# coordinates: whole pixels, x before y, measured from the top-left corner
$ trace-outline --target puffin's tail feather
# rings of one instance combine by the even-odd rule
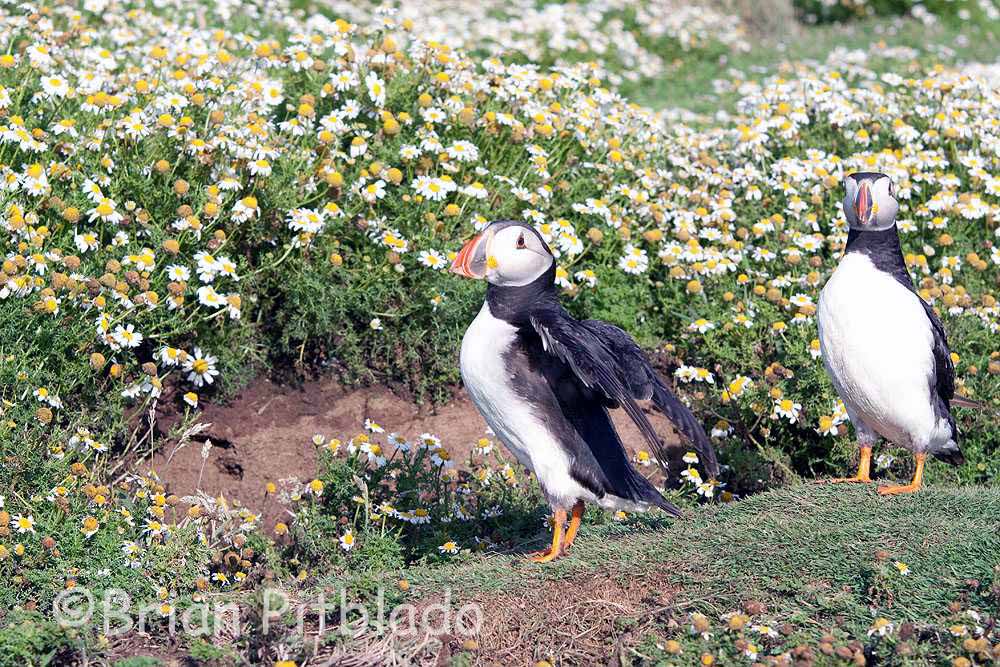
[[[652,484],[647,481],[648,489],[641,499],[650,504],[657,507],[673,517],[678,518],[682,516],[681,510],[676,506],[669,502]]]
[[[720,472],[718,459],[710,440],[700,423],[688,407],[672,394],[658,379],[654,385],[652,400],[657,409],[669,418],[681,433],[690,441],[709,475],[713,479],[718,479]]]
[[[958,466],[965,464],[965,458],[958,445],[954,440],[949,440],[947,444],[939,450],[933,452],[934,457],[951,465]]]
[[[681,510],[668,501],[649,480],[630,465],[626,463],[625,470],[625,487],[613,492],[631,501],[641,503],[647,503],[663,510],[672,516],[681,517]]]
[[[678,518],[682,516],[681,510],[677,507],[665,499],[661,494],[657,493],[655,500],[651,501],[654,505],[673,517]]]
[[[990,407],[983,403],[964,396],[956,395],[950,399],[950,407],[960,407],[979,410],[990,410]]]

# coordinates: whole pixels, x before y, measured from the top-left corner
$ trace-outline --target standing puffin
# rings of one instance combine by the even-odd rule
[[[820,295],[818,309],[819,340],[824,364],[856,430],[860,449],[860,463],[856,476],[835,481],[870,483],[871,447],[879,436],[914,453],[916,466],[911,484],[883,486],[878,489],[879,494],[910,493],[920,489],[926,456],[930,454],[955,466],[965,462],[958,445],[958,434],[949,404],[978,405],[955,396],[954,368],[943,327],[933,309],[917,294],[905,266],[895,222],[898,206],[891,178],[881,173],[859,172],[846,176],[843,209],[850,228],[845,253]]]
[[[668,391],[637,345],[622,329],[598,320],[577,321],[560,306],[555,288],[555,259],[541,236],[530,226],[514,221],[496,221],[462,247],[451,269],[461,276],[488,281],[485,303],[463,337],[460,358],[461,375],[470,396],[496,435],[523,465],[534,472],[555,517],[551,548],[530,557],[536,562],[548,562],[563,554],[574,541],[587,500],[607,509],[644,510],[654,505],[677,517],[680,511],[661,496],[651,483],[632,467],[607,410],[623,407],[655,450],[661,442],[636,400],[650,400],[691,440],[712,478],[718,477],[718,464],[711,443],[693,413]],[[562,528],[570,509],[572,515],[564,537]]]

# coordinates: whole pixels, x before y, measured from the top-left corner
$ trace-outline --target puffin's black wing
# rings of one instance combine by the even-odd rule
[[[629,414],[653,449],[658,452],[662,447],[660,439],[636,401],[649,400],[676,425],[679,430],[691,441],[712,477],[717,477],[719,473],[718,461],[711,443],[697,419],[670,391],[662,382],[638,346],[624,331],[610,324],[596,320],[577,321],[560,309],[539,311],[531,315],[530,322],[539,335],[546,351],[564,361],[586,387],[598,389],[609,399],[611,406],[619,405]]]
[[[931,324],[934,338],[933,354],[935,363],[935,389],[938,395],[947,405],[955,395],[955,371],[943,325],[931,306],[921,298],[920,300]]]
[[[932,398],[936,395],[934,406],[936,416],[947,420],[951,426],[952,440],[949,447],[933,452],[934,456],[953,465],[961,465],[966,461],[958,446],[958,431],[949,407],[955,395],[955,371],[943,325],[931,306],[918,295],[930,322],[934,340],[932,352],[934,359],[934,384],[930,387]]]
[[[659,411],[669,418],[682,434],[692,443],[712,478],[719,476],[719,465],[713,446],[698,419],[670,390],[662,381],[650,364],[641,349],[629,335],[618,327],[599,320],[586,320],[581,323],[605,342],[622,365],[625,380],[634,398],[638,400],[650,400]]]
[[[546,395],[554,397],[558,405],[558,412],[549,414],[547,425],[559,434],[559,443],[572,454],[571,476],[600,499],[609,494],[629,501],[652,504],[675,516],[680,516],[680,510],[664,498],[654,486],[633,467],[607,410],[608,399],[600,389],[587,387],[576,375],[569,364],[545,351],[539,336],[533,333],[536,343],[528,346],[531,370],[521,375],[515,367],[514,375],[515,383],[521,386],[527,396],[536,396],[535,403],[543,406]]]

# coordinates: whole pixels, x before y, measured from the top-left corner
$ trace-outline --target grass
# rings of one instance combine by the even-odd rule
[[[925,665],[983,652],[972,636],[976,625],[984,626],[987,639],[1000,608],[999,488],[929,487],[910,497],[881,498],[872,487],[805,484],[762,493],[733,503],[690,510],[678,521],[654,513],[623,523],[594,522],[603,514],[589,515],[570,555],[544,566],[527,562],[520,551],[538,546],[529,542],[510,552],[455,556],[452,562],[355,573],[350,580],[334,577],[315,579],[288,591],[292,599],[307,602],[347,587],[350,600],[375,604],[375,591],[383,591],[386,609],[412,602],[418,610],[449,595],[454,609],[470,602],[479,604],[483,614],[482,631],[449,658],[446,647],[433,642],[425,647],[446,664],[519,663],[542,660],[558,664],[694,664],[705,654],[727,665],[750,647],[773,657],[789,651],[814,653],[818,664],[847,664],[837,654],[868,656],[872,664]],[[83,648],[79,635],[66,634],[38,615],[22,614],[0,634],[0,645],[10,659],[49,654],[66,657]],[[244,655],[262,641],[256,607],[261,588],[227,599],[241,601],[250,624],[238,638],[199,638],[170,643],[171,655],[188,653],[200,664],[221,664],[215,656],[221,646]],[[317,644],[295,635],[296,614],[288,612],[285,626],[275,622],[265,641],[306,664],[320,664],[335,651],[356,652],[358,656],[374,650],[362,634],[350,642],[333,637]],[[892,624],[886,636],[868,634],[880,623]],[[152,644],[170,640],[153,629]],[[335,624],[340,617],[335,611],[327,617]],[[567,636],[557,628],[578,628]],[[774,627],[775,638],[760,636]],[[0,655],[0,665],[15,664]],[[113,660],[115,651],[98,653]]]
[[[628,581],[654,577],[660,594],[670,592],[671,614],[702,613],[716,626],[721,615],[756,605],[774,628],[787,623],[793,627],[786,641],[817,646],[834,625],[848,637],[868,641],[867,632],[877,617],[886,617],[898,628],[907,623],[917,624],[928,637],[954,621],[955,603],[994,615],[1000,610],[996,589],[989,591],[990,583],[996,583],[1000,538],[996,517],[1000,515],[1000,489],[929,487],[917,495],[887,499],[877,496],[871,487],[809,484],[762,493],[735,503],[692,512],[677,522],[650,516],[636,523],[584,528],[570,556],[542,568],[505,555],[480,556],[451,567],[407,571],[414,588],[423,592],[448,587],[462,591],[460,597],[488,601],[499,595],[531,598],[531,591],[549,590],[552,583],[568,597],[583,582],[619,577]],[[683,636],[687,633],[654,622],[644,634],[654,637]],[[945,641],[920,648],[925,656],[945,656],[950,647]],[[726,646],[698,639],[711,651],[726,651]],[[896,567],[896,561],[910,567],[905,577]]]
[[[634,523],[584,528],[571,555],[545,567],[512,567],[508,555],[485,556],[454,567],[417,569],[407,573],[414,584],[436,587],[462,580],[465,594],[526,590],[544,581],[619,570],[639,575],[668,568],[674,574],[663,584],[682,587],[678,600],[684,607],[709,596],[719,614],[749,599],[759,599],[789,612],[805,609],[822,616],[846,613],[855,617],[873,602],[865,592],[865,572],[880,549],[910,566],[911,572],[893,605],[909,619],[931,618],[964,589],[966,579],[989,580],[1000,549],[996,518],[1000,513],[1000,489],[930,487],[916,495],[887,499],[862,486],[806,484],[755,495],[739,502],[692,511],[677,521],[650,515]],[[824,582],[837,591],[850,586],[852,595],[834,594],[827,598],[803,586]]]
[[[915,19],[879,17],[845,23],[833,23],[814,26],[790,25],[787,32],[770,35],[757,35],[750,42],[752,48],[746,52],[735,52],[712,58],[689,58],[679,61],[676,71],[670,76],[635,86],[629,95],[638,103],[655,108],[677,108],[708,115],[720,110],[732,113],[740,96],[737,89],[715,92],[712,86],[716,80],[758,81],[787,69],[802,61],[823,61],[835,48],[862,49],[876,60],[874,70],[893,71],[899,67],[899,61],[878,62],[878,51],[887,45],[915,49],[922,63],[994,62],[998,26],[987,23],[958,23],[944,18],[930,27]]]

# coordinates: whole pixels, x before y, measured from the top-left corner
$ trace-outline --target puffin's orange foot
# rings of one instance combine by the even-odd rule
[[[549,562],[558,558],[560,554],[560,550],[545,549],[547,550],[531,553],[528,557],[528,561],[536,563],[544,563]]]
[[[524,555],[526,559],[533,560],[537,558],[548,556],[551,552],[551,548],[548,548],[540,550],[530,552]]]
[[[893,495],[913,493],[919,490],[922,485],[922,476],[926,458],[926,454],[922,453],[915,454],[916,468],[911,483],[904,485],[892,485],[879,487],[877,492],[881,495]]]
[[[819,481],[832,484],[847,483],[863,483],[867,484],[872,483],[873,480],[868,476],[864,476],[856,475],[856,476],[845,478],[835,478],[827,480],[821,480]]]
[[[879,495],[895,495],[913,493],[917,491],[921,488],[921,484],[912,484],[900,485],[879,486],[878,491]]]
[[[561,555],[562,549],[563,525],[566,521],[566,510],[555,510],[553,518],[553,531],[552,542],[550,548],[544,551],[531,554],[528,556],[528,560],[536,563],[544,563],[549,562],[557,558]]]
[[[564,555],[568,553],[575,539],[585,510],[584,501],[580,500],[573,507],[572,512],[567,530],[564,536],[560,555]]]
[[[817,480],[821,483],[829,483],[833,484],[844,483],[871,483],[870,471],[871,463],[871,447],[862,446],[860,449],[860,457],[858,471],[855,476],[846,478],[836,478],[828,480]]]

